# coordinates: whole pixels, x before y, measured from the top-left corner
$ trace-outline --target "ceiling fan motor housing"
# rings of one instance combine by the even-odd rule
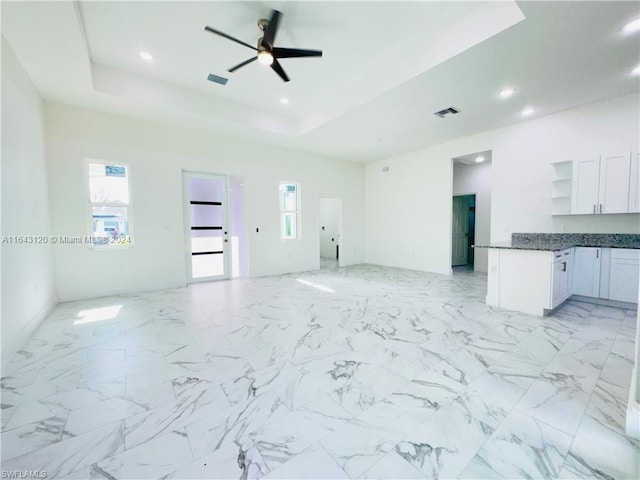
[[[269,24],[269,20],[265,19],[261,19],[257,21],[257,24],[260,29],[262,32],[266,31],[267,28]]]

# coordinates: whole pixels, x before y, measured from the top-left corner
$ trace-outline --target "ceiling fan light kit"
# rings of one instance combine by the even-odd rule
[[[273,9],[270,20],[262,19],[258,20],[257,24],[263,34],[263,36],[258,39],[257,48],[225,33],[205,25],[205,30],[218,35],[255,51],[256,55],[227,70],[231,73],[257,60],[261,64],[265,66],[270,66],[279,76],[285,82],[289,82],[289,78],[277,59],[290,58],[313,57],[322,57],[322,50],[311,50],[275,47],[274,43],[280,19],[282,15],[279,11]]]
[[[262,65],[269,66],[273,63],[274,59],[272,55],[269,51],[265,50],[263,50],[258,52],[258,62],[262,64]]]

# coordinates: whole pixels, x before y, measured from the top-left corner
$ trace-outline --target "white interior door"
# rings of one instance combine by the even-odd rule
[[[323,258],[338,260],[339,259],[342,222],[342,199],[331,197],[319,197],[319,204],[320,240],[320,257]]]
[[[187,260],[188,281],[193,282],[229,278],[229,267],[228,252],[229,254],[227,211],[227,176],[184,172],[183,177],[184,184]]]
[[[452,244],[452,266],[467,265],[468,243],[468,222],[469,202],[468,197],[453,197],[453,221]]]

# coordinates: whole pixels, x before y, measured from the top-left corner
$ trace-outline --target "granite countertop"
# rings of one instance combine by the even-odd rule
[[[490,243],[490,245],[475,245],[474,248],[514,249],[521,250],[558,251],[573,247],[625,248],[634,249],[640,249],[640,234],[576,234],[562,233],[558,234],[536,233],[513,233],[511,241]]]

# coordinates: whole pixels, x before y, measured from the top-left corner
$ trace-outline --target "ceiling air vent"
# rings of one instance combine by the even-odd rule
[[[213,74],[209,74],[207,79],[212,82],[224,85],[227,83],[228,79],[223,77],[218,76]]]
[[[449,107],[447,108],[434,113],[434,115],[438,116],[441,118],[443,118],[448,115],[454,115],[459,113],[459,110],[453,107]]]

